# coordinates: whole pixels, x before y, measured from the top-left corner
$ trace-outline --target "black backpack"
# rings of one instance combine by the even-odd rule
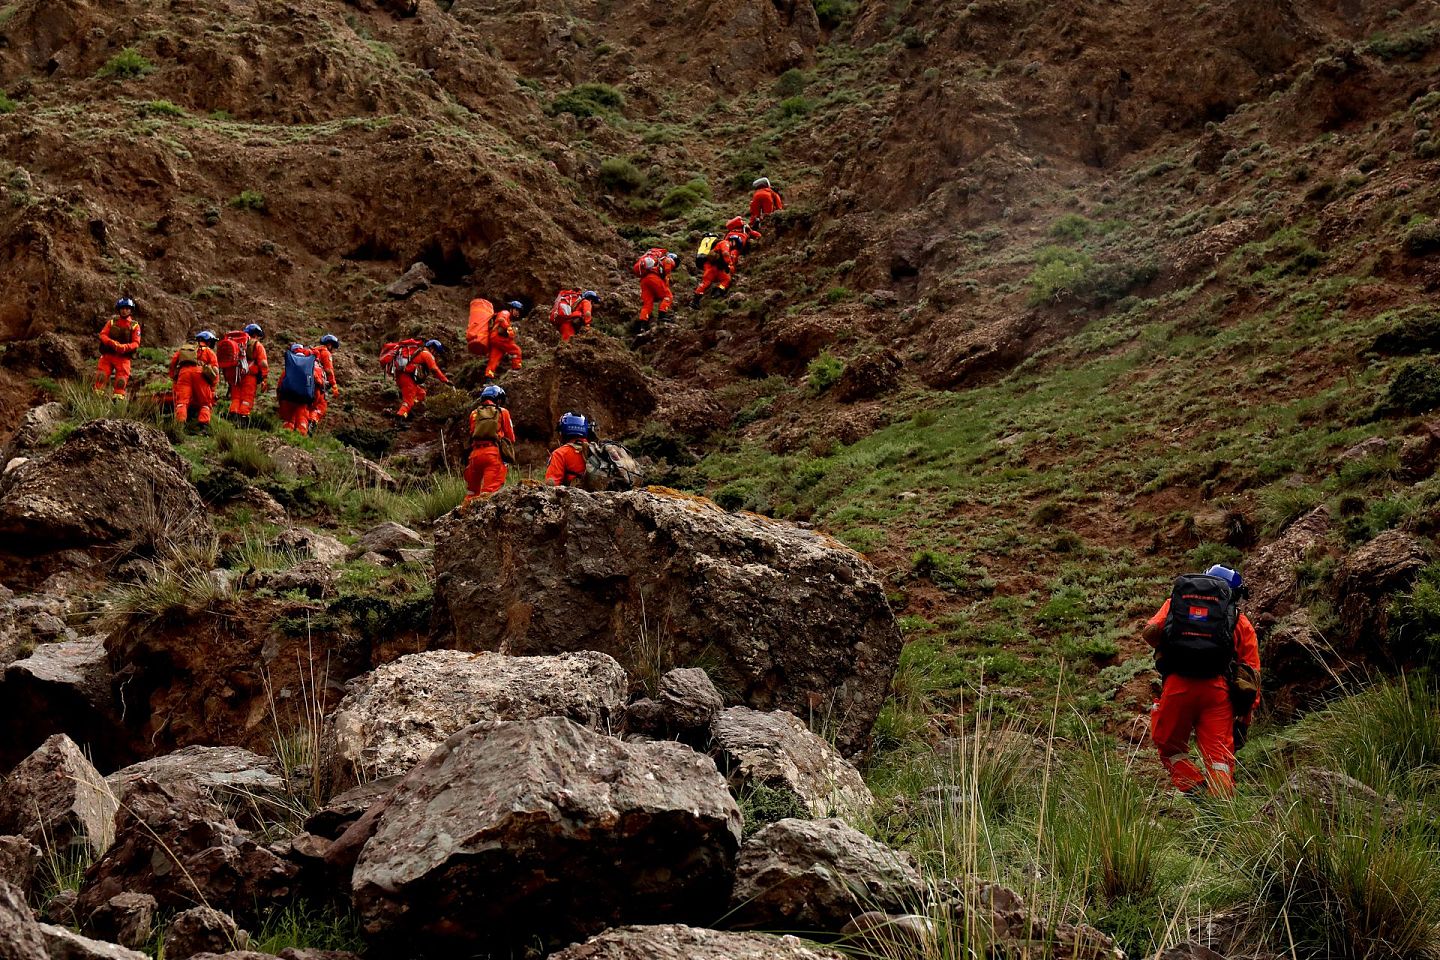
[[[1235,634],[1239,618],[1239,594],[1225,580],[1207,575],[1194,574],[1178,577],[1174,584],[1162,638],[1157,649],[1157,668],[1163,676],[1172,674],[1192,678],[1207,678],[1227,676],[1235,657]]]

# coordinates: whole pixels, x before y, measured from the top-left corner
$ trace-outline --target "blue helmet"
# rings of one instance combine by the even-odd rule
[[[590,301],[593,303],[598,303],[600,298],[597,292],[593,290],[587,290],[582,293],[582,299]]]
[[[1243,580],[1240,574],[1235,570],[1222,565],[1217,564],[1211,566],[1206,572],[1207,576],[1215,577],[1226,582],[1232,590],[1239,590],[1243,585]]]
[[[495,384],[489,384],[484,387],[480,393],[480,397],[482,401],[488,400],[493,402],[497,405],[503,406],[506,402],[507,396],[505,391],[499,386]]]
[[[127,308],[134,309],[136,305],[134,300],[128,297],[123,297],[116,301],[116,309],[122,309]]]
[[[585,416],[572,412],[567,412],[560,418],[557,426],[558,432],[562,438],[586,438],[589,434],[591,425]]]
[[[247,335],[259,338],[259,337],[263,337],[263,329],[257,323],[252,323],[244,326],[244,331]]]
[[[214,332],[207,330],[202,330],[195,336],[194,340],[201,342],[216,343],[218,339]]]
[[[320,338],[319,343],[324,346],[338,348],[340,344],[339,338],[332,334],[326,334]]]
[[[507,304],[508,308],[516,313],[523,312],[524,307],[522,302],[512,300]]]
[[[424,347],[434,352],[444,352],[445,348],[441,341],[434,339],[430,339],[425,342]]]

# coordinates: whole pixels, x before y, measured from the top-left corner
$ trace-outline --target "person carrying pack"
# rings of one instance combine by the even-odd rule
[[[643,475],[639,464],[623,445],[613,441],[601,441],[592,438],[585,448],[586,471],[581,483],[584,489],[595,492],[634,490],[641,485]]]
[[[550,313],[550,322],[558,328],[562,342],[569,342],[579,330],[587,331],[591,328],[593,307],[600,299],[598,293],[592,290],[567,290],[559,291]]]
[[[333,351],[339,350],[340,344],[339,338],[332,334],[326,334],[321,337],[318,345],[313,348],[317,362],[323,374],[323,382],[311,407],[310,421],[312,426],[320,420],[328,410],[328,398],[332,396],[339,397],[339,386],[335,376],[333,362]]]
[[[321,393],[325,381],[323,368],[318,362],[315,352],[299,343],[293,343],[284,356],[284,368],[277,386],[277,414],[284,428],[308,436],[312,409],[317,396]]]
[[[769,216],[776,211],[784,209],[784,204],[780,194],[772,187],[768,178],[762,177],[752,182],[753,193],[749,211],[751,228],[756,228]]]
[[[262,341],[264,334],[259,324],[250,323],[241,331],[245,336],[245,341],[238,349],[238,354],[233,367],[233,381],[225,366],[235,342],[228,333],[226,339],[233,345],[217,352],[222,372],[231,384],[229,412],[232,418],[247,426],[257,398],[268,381],[268,358]]]
[[[725,296],[732,281],[731,262],[735,254],[729,241],[722,238],[712,246],[705,260],[702,278],[694,293],[691,304],[691,308],[698,308],[705,294],[713,285],[716,289],[718,296]]]
[[[1229,797],[1233,792],[1233,767],[1237,732],[1243,738],[1259,694],[1260,661],[1257,636],[1251,621],[1238,609],[1245,590],[1239,572],[1216,564],[1204,573],[1179,576],[1173,584],[1171,597],[1143,627],[1141,638],[1156,651],[1156,666],[1163,679],[1161,698],[1152,708],[1150,733],[1175,788],[1193,799],[1208,793]],[[1191,760],[1190,742],[1193,735],[1206,768],[1203,773]]]
[[[640,279],[641,307],[638,317],[639,324],[648,325],[654,312],[658,323],[668,322],[673,299],[669,278],[678,260],[676,255],[656,246],[640,256],[632,266],[632,273]]]
[[[495,378],[503,362],[507,362],[510,369],[521,369],[523,360],[522,351],[516,339],[517,333],[516,328],[525,306],[520,301],[511,301],[491,317],[485,376],[487,383]]]
[[[694,263],[696,274],[703,273],[705,265],[714,246],[721,238],[717,233],[706,233],[701,239],[697,247]]]
[[[545,484],[553,486],[579,486],[587,474],[586,450],[594,426],[585,416],[572,412],[567,412],[558,419],[557,430],[562,442],[551,454],[547,466]]]
[[[464,504],[499,491],[505,483],[509,465],[515,462],[514,446],[516,439],[511,417],[506,405],[506,393],[499,385],[491,384],[482,388],[480,404],[470,415],[470,423],[472,450],[464,473],[467,489]]]
[[[106,322],[98,336],[101,346],[101,354],[97,366],[97,375],[94,385],[95,392],[102,393],[113,380],[113,397],[118,400],[125,399],[133,358],[141,344],[141,330],[139,322],[133,316],[135,302],[126,296],[116,302],[118,315]]]
[[[197,429],[202,432],[207,431],[211,420],[215,386],[219,380],[218,360],[214,351],[217,339],[213,332],[205,330],[197,334],[193,341],[180,346],[172,356],[169,371],[173,391],[175,419],[177,423],[186,424],[191,407],[195,409]]]
[[[432,373],[443,383],[450,384],[449,380],[437,364],[436,356],[444,353],[444,345],[438,340],[433,339],[422,342],[416,338],[385,344],[380,357],[381,364],[386,373],[393,376],[401,395],[401,403],[395,414],[401,418],[407,418],[415,406],[425,401],[427,393],[421,385],[427,373]]]

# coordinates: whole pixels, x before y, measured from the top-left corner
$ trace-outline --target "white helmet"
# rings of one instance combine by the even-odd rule
[[[752,188],[758,189],[764,187],[770,187],[770,182],[767,177],[762,177],[752,182]]]

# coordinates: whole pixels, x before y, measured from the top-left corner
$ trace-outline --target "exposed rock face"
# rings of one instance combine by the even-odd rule
[[[353,875],[354,901],[368,935],[382,945],[398,944],[447,955],[535,942],[564,944],[626,921],[685,921],[710,916],[727,895],[740,831],[739,812],[710,760],[681,745],[663,742],[628,744],[596,733],[561,717],[475,725],[456,733],[400,783],[376,818]]]
[[[41,931],[30,910],[21,891],[4,880],[0,878],[0,956],[10,960],[49,960],[49,955]]]
[[[138,949],[147,944],[151,938],[157,903],[154,897],[147,894],[129,892],[116,895],[92,912],[85,920],[85,928],[88,933],[104,941]]]
[[[422,549],[426,547],[425,539],[414,530],[393,521],[387,521],[372,528],[360,537],[350,550],[350,558],[362,556],[367,553],[374,553],[394,559],[401,559],[401,552]]]
[[[159,784],[145,779],[133,781],[116,821],[116,843],[86,873],[77,907],[81,916],[87,916],[113,897],[124,892],[149,893],[166,909],[185,909],[200,902],[239,916],[252,916],[257,907],[287,898],[291,892],[297,868],[258,844],[239,828],[192,783]]]
[[[926,888],[911,857],[884,846],[841,821],[835,819],[814,821],[783,819],[764,828],[746,840],[740,852],[727,924],[738,929],[776,929],[838,933],[849,921],[868,911],[902,912],[922,906]]]
[[[402,777],[396,775],[362,783],[332,798],[329,803],[306,820],[305,828],[309,833],[330,840],[338,839],[349,827],[372,807],[390,793]]]
[[[185,541],[215,533],[202,500],[189,481],[189,470],[161,432],[133,420],[96,420],[78,427],[55,451],[35,457],[0,480],[0,548],[19,554],[47,553],[74,547],[132,545],[141,551],[150,550],[170,540]]]
[[[0,787],[0,832],[19,834],[43,849],[64,855],[72,846],[86,845],[95,856],[101,853],[110,845],[117,804],[104,779],[72,740],[62,733],[48,739],[8,775]]]
[[[627,707],[627,726],[629,730],[658,738],[675,738],[702,749],[709,739],[711,727],[715,717],[723,707],[723,700],[704,670],[699,668],[679,668],[662,675],[655,699],[636,701]]]
[[[552,439],[558,418],[569,409],[583,410],[597,419],[603,436],[623,436],[639,428],[655,410],[658,402],[654,389],[633,355],[617,342],[603,337],[578,338],[546,364],[530,364],[506,377],[505,385],[517,438],[547,443]]]
[[[834,718],[838,744],[847,752],[862,749],[888,689],[902,641],[877,574],[861,556],[820,534],[757,517],[729,515],[707,500],[652,490],[598,495],[570,489],[515,487],[487,499],[472,514],[443,521],[436,533],[436,622],[460,647],[523,654],[584,650],[608,651],[631,670],[646,663],[645,650],[659,645],[674,665],[706,657],[719,684],[755,708],[782,708],[801,714],[824,712]]]
[[[196,906],[178,913],[171,920],[165,937],[166,959],[183,960],[202,953],[222,953],[234,949],[243,949],[248,945],[249,937],[228,914],[206,906]]]
[[[900,370],[904,364],[892,349],[860,356],[847,364],[834,388],[836,397],[843,402],[850,402],[878,398],[891,392],[898,386]]]
[[[40,745],[48,737],[62,732],[88,747],[99,762],[109,767],[125,756],[120,746],[124,739],[112,706],[111,673],[101,637],[88,637],[77,640],[41,645],[27,658],[8,665],[0,682],[0,769],[7,769]]]
[[[1293,522],[1276,540],[1260,549],[1244,572],[1251,596],[1247,609],[1253,619],[1258,615],[1283,613],[1293,599],[1298,569],[1309,551],[1323,543],[1330,531],[1331,520],[1328,508],[1322,506]]]
[[[499,654],[438,650],[406,656],[357,679],[327,725],[322,747],[334,780],[346,784],[405,773],[459,729],[481,720],[522,720],[560,715],[605,733],[621,718],[628,684],[624,670],[609,655],[587,652],[544,657],[510,657]]]
[[[129,947],[86,937],[61,926],[40,923],[40,931],[49,952],[50,960],[148,960],[147,955]]]
[[[733,707],[721,712],[714,723],[711,750],[719,767],[737,792],[757,784],[794,795],[816,817],[857,817],[867,813],[875,801],[858,770],[794,716],[782,711],[762,712],[743,707]]]
[[[550,960],[843,960],[843,954],[807,943],[792,936],[775,936],[767,934],[724,932],[672,924],[652,926],[632,926],[613,929],[552,955]]]
[[[0,880],[4,880],[12,884],[24,895],[28,897],[32,891],[36,869],[42,857],[42,852],[40,848],[22,836],[0,836]]]
[[[209,799],[221,805],[232,804],[239,806],[262,805],[281,802],[286,792],[286,785],[275,760],[238,747],[215,747],[195,745],[123,768],[105,779],[122,804],[132,785],[144,778],[164,785],[181,782],[194,785]]]

